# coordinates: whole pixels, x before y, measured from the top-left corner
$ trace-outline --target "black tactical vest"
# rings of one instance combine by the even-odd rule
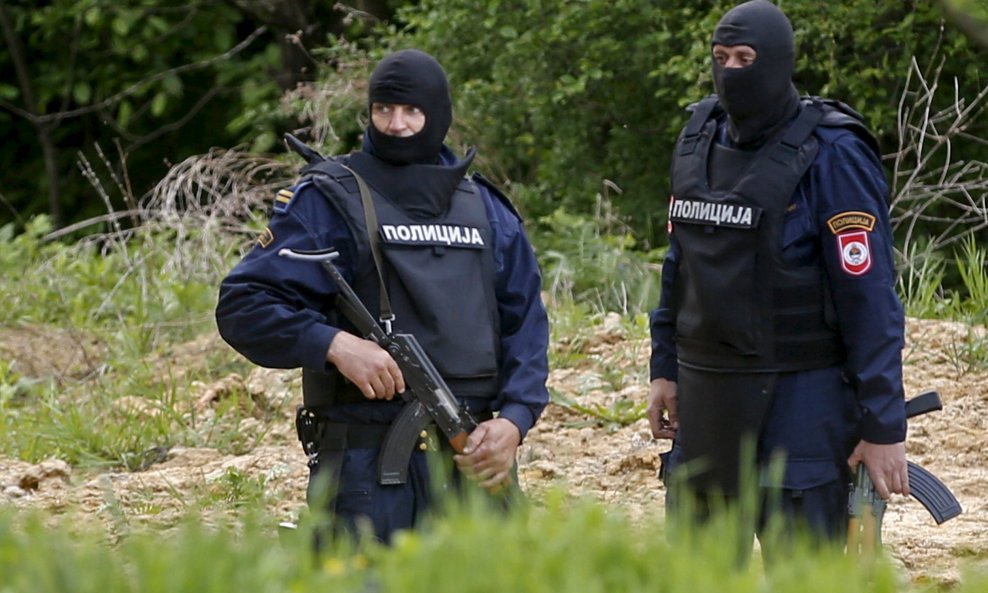
[[[699,103],[678,141],[672,169],[672,198],[669,217],[682,252],[673,293],[673,305],[676,315],[676,340],[680,365],[714,371],[776,372],[819,368],[841,363],[845,356],[821,266],[790,264],[782,259],[782,241],[785,212],[797,185],[817,154],[818,142],[811,133],[819,125],[845,126],[865,135],[877,153],[877,146],[860,121],[849,115],[842,104],[814,99],[804,100],[794,123],[758,150],[749,152],[732,150],[715,143],[719,107],[714,96]]]
[[[464,177],[456,188],[445,215],[426,219],[414,217],[369,184],[378,222],[380,247],[384,259],[382,272],[394,314],[393,331],[415,336],[451,389],[458,397],[495,398],[498,389],[499,321],[494,291],[495,275],[491,227],[480,191],[469,178]],[[328,160],[306,169],[314,184],[344,219],[355,241],[357,252],[352,287],[375,319],[380,316],[379,278],[372,255],[364,212],[355,176],[337,161]],[[363,399],[355,387],[338,379],[332,402],[358,401]],[[326,405],[327,399],[314,393],[319,381],[312,377],[305,377],[310,383],[304,388],[306,405]],[[340,327],[347,327],[347,322],[340,320]]]

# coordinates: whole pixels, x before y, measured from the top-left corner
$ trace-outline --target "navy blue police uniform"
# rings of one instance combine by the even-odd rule
[[[355,274],[359,262],[369,259],[355,239],[337,198],[320,190],[315,176],[306,175],[294,186],[277,194],[268,227],[259,236],[254,247],[222,282],[216,316],[221,336],[255,364],[273,368],[299,368],[315,374],[332,374],[333,368],[325,359],[329,345],[342,326],[332,306],[339,289],[320,266],[277,256],[280,249],[315,250],[333,247],[341,254],[335,262],[348,282],[360,284]],[[475,192],[489,221],[496,309],[496,382],[493,393],[478,397],[461,397],[454,380],[448,381],[460,400],[479,421],[496,415],[514,423],[523,439],[539,417],[549,398],[546,390],[548,329],[547,318],[540,294],[542,278],[520,218],[504,196],[477,174],[462,183]],[[310,496],[314,493],[319,477],[334,471],[336,495],[330,502],[339,528],[355,531],[362,521],[369,521],[376,537],[387,542],[395,530],[413,527],[430,505],[430,482],[425,453],[413,453],[406,484],[380,486],[375,469],[380,443],[369,442],[346,448],[330,464],[322,453],[310,463]],[[387,427],[403,406],[400,401],[368,400],[352,395],[344,401],[318,408],[318,413],[331,422]],[[457,167],[464,164],[444,146],[440,155],[442,167]],[[456,337],[457,326],[446,326],[451,341],[470,339],[470,335]],[[476,310],[482,314],[487,305],[478,304]],[[366,150],[374,150],[365,139]],[[376,303],[365,303],[372,311]]]
[[[895,274],[887,203],[888,187],[874,146],[851,127],[819,125],[812,133],[819,149],[786,204],[780,235],[782,261],[788,266],[820,270],[826,296],[827,326],[838,335],[838,347],[830,362],[777,373],[758,435],[757,458],[763,468],[774,452],[785,452],[785,469],[781,484],[763,482],[761,486],[781,489],[784,514],[805,520],[816,533],[831,538],[839,537],[846,523],[848,480],[846,460],[860,438],[875,444],[899,443],[905,439],[901,354],[903,343],[904,312],[895,291]],[[650,378],[677,381],[683,368],[677,350],[677,309],[675,289],[683,261],[683,252],[677,234],[681,227],[674,218],[669,227],[670,246],[663,265],[661,299],[650,319],[652,346]],[[664,467],[667,476],[683,462],[683,451],[678,434]],[[716,116],[716,143],[730,146],[726,114]],[[741,307],[745,302],[721,302],[722,308]],[[754,304],[763,308],[772,306],[764,302]]]
[[[711,37],[711,68],[716,94],[697,104],[675,147],[671,179],[670,246],[663,268],[660,304],[651,314],[652,349],[649,417],[654,433],[665,435],[660,415],[674,404],[679,424],[672,450],[664,458],[665,478],[679,477],[697,497],[699,520],[709,512],[707,501],[732,500],[743,486],[741,469],[753,452],[762,467],[778,452],[786,455],[781,484],[771,472],[758,473],[768,503],[763,518],[781,511],[790,528],[803,521],[823,540],[838,538],[846,523],[848,460],[860,440],[876,445],[900,444],[905,438],[905,414],[901,372],[904,314],[896,295],[886,184],[876,143],[858,115],[840,102],[801,97],[792,81],[795,64],[795,37],[789,18],[768,0],[749,0],[724,13]],[[667,509],[676,508],[675,489],[666,497]],[[763,540],[763,555],[771,556]]]

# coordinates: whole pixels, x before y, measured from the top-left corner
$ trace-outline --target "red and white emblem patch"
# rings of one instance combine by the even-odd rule
[[[844,271],[853,276],[859,276],[865,274],[871,267],[872,260],[870,253],[870,246],[867,231],[856,231],[837,235],[838,246],[841,256],[841,264]]]

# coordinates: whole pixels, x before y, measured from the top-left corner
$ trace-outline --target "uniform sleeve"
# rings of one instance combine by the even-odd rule
[[[672,307],[672,288],[678,271],[679,253],[679,248],[674,236],[670,233],[670,245],[663,262],[661,277],[661,288],[659,306],[650,312],[651,355],[650,360],[650,381],[660,378],[677,381],[678,373],[677,351],[675,341],[675,317]]]
[[[494,237],[494,251],[496,282],[495,291],[500,319],[500,355],[499,372],[501,384],[496,406],[500,417],[508,419],[518,427],[523,438],[539,418],[549,400],[546,383],[548,376],[548,363],[547,356],[549,335],[547,314],[541,297],[541,276],[533,250],[519,219],[485,189],[484,194]]]
[[[835,307],[837,320],[847,354],[846,374],[855,389],[862,416],[860,424],[861,439],[878,444],[889,444],[904,441],[906,432],[901,354],[904,343],[904,312],[897,295],[891,232],[887,203],[888,187],[878,159],[864,143],[849,131],[841,131],[832,138],[822,140],[820,154],[801,184],[804,194],[815,200],[816,226],[819,232],[821,256]]]
[[[216,311],[217,326],[223,339],[244,356],[256,364],[272,368],[304,368],[326,371],[325,355],[333,338],[339,330],[328,322],[327,315],[337,289],[333,281],[319,264],[280,257],[277,252],[283,248],[310,250],[336,247],[342,254],[336,261],[344,276],[350,278],[346,263],[353,249],[352,240],[344,223],[328,205],[323,196],[311,185],[297,186],[288,203],[276,208],[265,231],[259,236],[252,249],[232,270],[221,283]]]

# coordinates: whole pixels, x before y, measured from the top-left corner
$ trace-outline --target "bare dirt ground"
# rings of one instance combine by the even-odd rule
[[[276,412],[276,421],[270,424],[259,445],[243,455],[223,454],[216,450],[175,447],[160,453],[160,461],[139,472],[99,472],[72,467],[56,458],[34,465],[0,455],[0,505],[45,510],[52,513],[99,519],[111,525],[115,522],[168,524],[190,510],[190,501],[213,498],[222,503],[239,475],[261,481],[271,514],[290,521],[303,506],[307,470],[290,423],[298,394],[296,373],[257,369],[248,377],[230,376],[211,385],[194,385],[186,395],[191,403],[205,409],[231,392],[246,393]],[[883,535],[886,548],[913,582],[957,583],[968,565],[988,569],[988,465],[988,371],[963,372],[962,348],[970,328],[950,323],[909,320],[904,354],[906,391],[909,396],[936,389],[943,399],[945,410],[913,419],[907,446],[910,459],[929,469],[946,483],[959,498],[965,513],[939,527],[917,501],[907,498],[894,498],[888,507]],[[553,402],[519,451],[519,475],[523,487],[535,501],[550,487],[561,486],[576,496],[590,496],[637,519],[662,515],[664,491],[657,477],[660,455],[669,442],[652,440],[645,419],[627,425],[599,420]],[[645,400],[648,341],[627,339],[614,319],[609,319],[587,339],[567,346],[579,354],[572,365],[552,371],[549,386],[559,395],[586,407],[620,411]],[[0,356],[31,342],[29,336],[0,333]],[[183,354],[194,357],[223,345],[210,336],[189,346]],[[249,417],[241,422],[240,431],[264,431],[260,421]]]

